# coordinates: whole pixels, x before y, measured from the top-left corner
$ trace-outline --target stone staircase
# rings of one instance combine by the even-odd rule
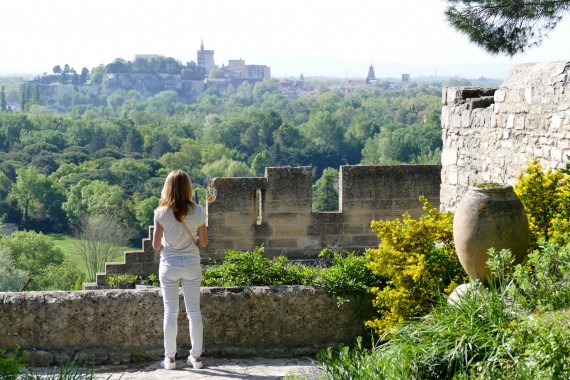
[[[114,276],[122,274],[137,275],[145,277],[151,274],[157,274],[159,265],[160,251],[155,251],[152,247],[152,237],[153,227],[150,225],[149,230],[148,238],[142,239],[142,249],[135,251],[124,251],[124,262],[109,262],[105,264],[105,272],[96,274],[96,281],[92,283],[83,283],[83,290],[89,290],[104,289],[108,287],[107,278],[110,276]]]

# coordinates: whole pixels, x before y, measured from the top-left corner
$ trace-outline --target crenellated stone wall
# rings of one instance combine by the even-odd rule
[[[521,170],[535,156],[545,169],[564,167],[568,161],[567,156],[570,152],[570,61],[516,65],[498,89],[452,87],[444,89],[442,99],[442,136],[443,140],[442,161],[441,210],[453,210],[470,184],[480,181],[504,182],[513,184]]]
[[[417,218],[423,211],[419,197],[423,195],[428,198],[434,207],[439,207],[439,195],[441,182],[439,165],[397,165],[393,166],[341,166],[339,173],[339,210],[335,212],[312,212],[312,167],[268,167],[264,177],[214,178],[208,186],[209,201],[207,206],[209,247],[200,251],[204,259],[222,260],[226,250],[251,250],[263,244],[267,258],[283,255],[293,259],[315,258],[322,249],[328,247],[352,251],[361,251],[378,245],[378,238],[370,228],[371,220],[399,218],[405,211]],[[128,273],[145,276],[158,272],[159,254],[152,249],[150,229],[149,238],[143,240],[143,251],[125,252],[125,260],[121,263],[107,263],[105,273],[98,273],[95,284],[85,284],[84,289],[105,288],[108,276]]]
[[[36,292],[0,293],[0,348],[11,350],[19,346],[30,353],[29,361],[41,366],[66,363],[71,358],[76,358],[79,363],[124,363],[142,359],[157,360],[163,355],[163,334],[162,321],[163,307],[160,289],[140,290],[106,290],[71,292]],[[204,325],[204,356],[263,356],[267,357],[311,355],[326,347],[352,343],[356,337],[364,332],[363,322],[354,318],[351,302],[337,307],[337,300],[324,289],[305,286],[266,287],[201,288],[201,307]],[[188,321],[182,307],[178,323],[178,354],[184,358],[189,347]],[[180,305],[184,304],[180,293]]]
[[[216,194],[214,201],[208,204],[208,231],[211,242],[208,248],[200,252],[205,257],[221,259],[224,252],[230,249],[248,250],[263,244],[267,256],[285,255],[291,258],[314,258],[322,248],[330,246],[348,250],[362,251],[378,244],[378,239],[370,228],[370,221],[377,219],[392,219],[400,217],[405,211],[417,216],[423,212],[419,198],[422,194],[432,201],[435,207],[439,207],[440,167],[424,165],[400,165],[396,166],[341,166],[339,173],[339,210],[335,212],[312,212],[312,171],[310,167],[268,167],[264,178],[215,178],[208,185]]]

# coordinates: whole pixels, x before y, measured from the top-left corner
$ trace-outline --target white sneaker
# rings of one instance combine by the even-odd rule
[[[176,368],[176,363],[174,358],[165,358],[164,360],[160,362],[160,367],[168,370],[172,370]]]
[[[203,364],[201,358],[202,357],[197,357],[189,356],[187,362],[188,365],[192,365],[194,369],[199,369],[203,368]]]

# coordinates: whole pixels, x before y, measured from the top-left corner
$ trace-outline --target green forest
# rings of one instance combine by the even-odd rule
[[[339,165],[348,164],[439,164],[442,143],[440,125],[442,82],[413,82],[405,89],[370,86],[344,94],[334,81],[320,82],[314,95],[292,98],[279,91],[279,79],[268,79],[252,84],[246,80],[236,88],[229,86],[223,94],[212,87],[203,92],[194,104],[183,103],[176,90],[163,91],[147,98],[135,90],[118,90],[109,95],[85,94],[76,90],[70,97],[70,112],[56,114],[43,104],[36,85],[43,79],[25,82],[19,78],[0,78],[1,91],[0,118],[0,220],[5,223],[17,223],[21,230],[83,236],[103,221],[114,226],[123,238],[117,245],[140,245],[140,238],[147,236],[164,178],[169,171],[180,167],[191,176],[198,200],[203,204],[205,189],[210,177],[263,176],[266,166],[291,166],[308,165],[314,168],[314,211],[330,211],[339,206],[336,191]],[[106,70],[117,70],[115,63],[93,69],[92,76]],[[6,105],[16,100],[23,106],[16,109]],[[56,67],[52,76],[64,74]],[[79,80],[90,82],[91,76]]]

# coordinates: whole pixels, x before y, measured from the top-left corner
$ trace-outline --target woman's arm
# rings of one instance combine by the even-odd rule
[[[163,229],[162,225],[158,223],[156,216],[154,219],[153,238],[152,245],[154,250],[158,250],[157,251],[162,249],[162,243]]]
[[[208,236],[206,224],[198,227],[198,239],[197,244],[199,248],[203,248],[207,247],[208,243]]]

